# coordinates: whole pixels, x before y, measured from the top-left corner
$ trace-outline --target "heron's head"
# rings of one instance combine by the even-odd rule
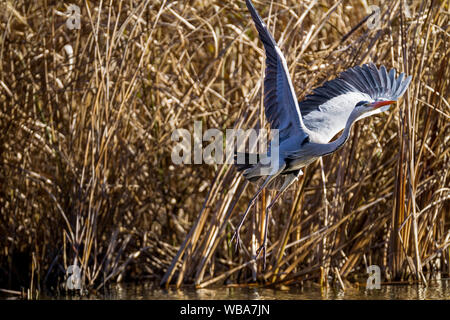
[[[360,101],[355,105],[355,109],[361,113],[362,114],[364,113],[373,111],[385,106],[389,106],[397,101],[391,100],[386,100],[384,101]],[[390,107],[388,107],[384,109],[386,110],[382,110],[380,111],[385,111]]]

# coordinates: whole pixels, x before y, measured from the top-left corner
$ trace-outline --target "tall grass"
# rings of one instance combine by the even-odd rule
[[[264,208],[274,194],[265,191],[242,230],[243,248],[236,254],[229,240],[254,189],[229,165],[173,165],[171,161],[171,134],[175,128],[193,129],[194,120],[202,120],[204,128],[249,128],[265,125],[261,93],[264,52],[243,1],[72,1],[81,8],[81,29],[68,29],[65,1],[20,1],[0,3],[0,287],[33,291],[64,283],[69,265],[80,265],[86,286],[100,288],[109,281],[150,277],[167,284],[195,283],[198,287],[224,283],[249,283],[257,280],[270,284],[290,284],[310,280],[327,283],[330,277],[345,287],[345,279],[355,279],[370,264],[378,264],[389,282],[413,278],[425,282],[434,270],[449,274],[449,81],[449,1],[397,1],[384,2],[348,1],[254,1],[285,53],[298,97],[303,98],[311,89],[352,66],[372,61],[414,76],[413,81],[403,99],[390,112],[357,123],[345,148],[307,167],[305,174],[273,209],[269,221],[268,265],[265,271],[252,258],[260,243]],[[380,28],[370,29],[363,22],[372,3],[381,7]]]

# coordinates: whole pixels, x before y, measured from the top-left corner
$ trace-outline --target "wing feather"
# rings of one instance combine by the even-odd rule
[[[297,101],[285,58],[280,49],[250,0],[246,0],[246,4],[254,22],[260,38],[264,46],[266,55],[266,67],[264,83],[264,104],[266,117],[273,129],[279,129],[280,142],[292,136],[298,136],[300,142],[312,134],[323,142],[328,142],[340,131],[344,128],[350,114],[357,102],[367,100],[396,100],[404,94],[411,80],[411,76],[405,77],[403,72],[396,78],[396,70],[392,69],[388,72],[383,64],[379,69],[372,63],[353,67],[341,73],[338,78],[326,82],[320,87],[313,90],[313,94],[309,95],[301,102]],[[389,105],[365,114],[360,118],[387,110]]]
[[[403,95],[411,81],[411,76],[406,77],[403,72],[396,78],[396,69],[391,69],[388,73],[384,65],[378,68],[372,63],[361,66],[356,66],[341,73],[338,78],[326,82],[320,87],[313,90],[313,94],[307,96],[304,100],[298,104],[302,114],[304,124],[321,142],[329,142],[337,133],[343,129],[351,112],[359,101],[396,100]],[[362,118],[387,110],[390,106],[386,106],[363,115]]]
[[[302,141],[307,135],[307,130],[303,122],[298,103],[289,73],[285,58],[280,49],[250,0],[246,0],[246,4],[254,22],[260,38],[264,46],[266,54],[266,69],[264,83],[264,104],[266,117],[273,129],[279,129],[279,136],[280,142],[291,136],[297,135]]]

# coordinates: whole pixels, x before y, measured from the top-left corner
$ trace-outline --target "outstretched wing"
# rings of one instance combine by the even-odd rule
[[[323,143],[328,142],[340,131],[344,128],[348,118],[355,106],[360,101],[370,101],[397,100],[404,94],[411,80],[411,76],[406,77],[403,72],[396,78],[396,70],[392,69],[388,72],[383,65],[379,69],[372,63],[361,66],[356,66],[341,73],[338,78],[327,82],[322,86],[313,90],[313,94],[307,96],[304,100],[299,103],[299,107],[302,112],[304,125],[318,136]],[[367,113],[359,118],[364,118],[380,112],[388,110],[390,106],[386,106]]]
[[[267,119],[270,123],[272,129],[278,129],[280,142],[291,136],[299,136],[302,142],[307,136],[307,135],[293,87],[285,59],[281,51],[259,15],[250,0],[246,0],[246,4],[254,22],[260,38],[263,43],[266,54],[266,69],[264,83],[264,100],[265,114]]]

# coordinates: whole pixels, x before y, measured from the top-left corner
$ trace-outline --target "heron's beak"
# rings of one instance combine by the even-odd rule
[[[374,102],[372,105],[373,109],[377,109],[381,107],[395,103],[397,101],[389,100],[387,101],[382,101]]]

